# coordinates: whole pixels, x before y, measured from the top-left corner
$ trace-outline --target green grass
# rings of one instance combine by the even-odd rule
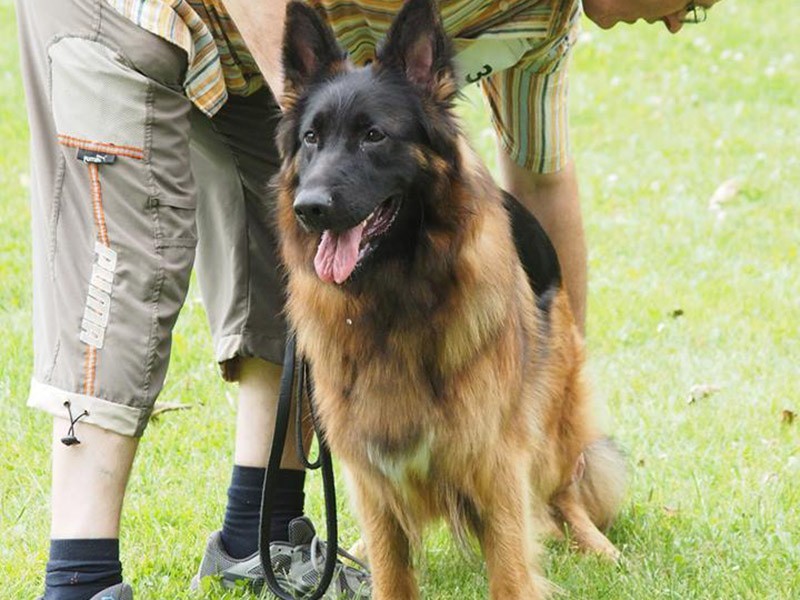
[[[589,365],[598,398],[608,406],[614,432],[631,454],[632,485],[621,518],[609,535],[626,555],[625,567],[612,567],[556,544],[548,547],[547,574],[572,599],[800,599],[800,422],[781,423],[782,409],[800,410],[800,192],[800,47],[794,42],[800,25],[795,0],[750,1],[726,0],[710,13],[708,22],[671,37],[659,27],[634,26],[603,32],[588,24],[572,65],[571,88],[572,141],[579,174],[590,255]],[[123,523],[122,550],[126,576],[142,600],[193,597],[186,591],[207,534],[221,522],[232,447],[235,390],[217,378],[204,312],[195,286],[177,327],[172,364],[162,400],[192,404],[191,410],[163,414],[147,431],[130,484]],[[0,440],[0,599],[33,598],[40,591],[47,552],[50,418],[24,407],[31,373],[30,286],[27,134],[12,6],[8,0],[0,0],[0,223],[0,331]],[[428,537],[422,580],[424,597],[455,600],[486,597],[485,569],[459,555],[442,529]],[[463,109],[476,146],[493,166],[491,133],[479,98],[471,92]],[[719,184],[734,177],[742,183],[738,194],[723,205],[724,219],[707,207]],[[358,534],[341,485],[339,492],[344,542],[352,542]],[[310,514],[322,523],[318,475],[310,483]],[[720,391],[690,404],[690,389],[697,384],[716,384]],[[208,598],[246,597],[211,587]]]

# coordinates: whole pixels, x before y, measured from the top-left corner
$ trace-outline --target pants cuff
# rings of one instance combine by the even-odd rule
[[[64,402],[69,402],[73,418],[86,411],[88,413],[80,422],[89,423],[120,434],[133,437],[140,437],[143,432],[149,411],[113,402],[99,398],[66,391],[37,381],[33,378],[27,403],[29,407],[40,409],[55,416],[65,418],[70,417]]]

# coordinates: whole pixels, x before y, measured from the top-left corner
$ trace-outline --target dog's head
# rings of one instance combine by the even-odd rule
[[[328,25],[313,8],[295,1],[288,6],[283,48],[283,61],[285,78],[284,115],[277,140],[284,161],[279,180],[279,224],[283,238],[291,238],[291,245],[300,249],[296,262],[314,265],[318,277],[328,283],[344,284],[364,276],[388,261],[412,260],[423,228],[436,227],[440,219],[443,178],[456,167],[458,128],[450,110],[457,91],[448,43],[433,0],[409,0],[395,19],[373,63],[359,69],[350,64]],[[284,245],[284,257],[293,252]]]

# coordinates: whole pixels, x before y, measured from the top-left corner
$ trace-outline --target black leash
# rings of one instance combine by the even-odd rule
[[[289,422],[293,391],[296,402],[296,433],[298,457],[307,469],[321,468],[326,515],[326,553],[323,575],[313,594],[303,596],[303,600],[318,600],[325,594],[333,579],[338,551],[338,540],[334,476],[330,452],[317,420],[312,401],[313,389],[306,361],[301,357],[297,368],[295,335],[291,332],[287,338],[273,440],[262,495],[259,544],[260,559],[268,587],[273,594],[283,600],[296,600],[297,596],[288,593],[281,588],[272,569],[270,550],[270,522],[275,492],[274,486],[269,485],[277,476],[281,461]],[[319,447],[319,458],[313,464],[307,460],[302,441],[302,409],[304,392],[307,392],[311,416]]]

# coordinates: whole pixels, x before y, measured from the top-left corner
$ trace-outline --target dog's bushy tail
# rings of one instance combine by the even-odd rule
[[[583,477],[578,483],[581,503],[585,508],[594,524],[601,530],[605,530],[612,524],[618,513],[626,491],[628,477],[627,456],[611,438],[604,437],[587,446],[584,450],[586,464]]]

